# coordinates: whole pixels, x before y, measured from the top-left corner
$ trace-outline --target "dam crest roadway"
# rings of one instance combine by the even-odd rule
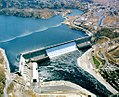
[[[59,52],[58,56],[66,53],[67,52],[67,53],[70,52],[75,51],[75,50],[84,48],[89,47],[91,46],[90,39],[91,41],[91,36],[84,36],[86,37],[79,38],[69,41],[53,45],[45,47],[46,48],[42,48],[26,52],[22,53],[21,53],[25,59],[27,61],[25,62],[32,61],[36,61],[34,62],[39,61],[45,60],[50,58],[48,57],[52,58],[51,57],[47,55],[49,55],[49,50],[51,52],[52,50],[52,52],[57,50],[58,51],[59,50],[58,54]],[[70,47],[67,49],[65,48]],[[70,51],[67,51],[68,49]],[[53,57],[57,56],[56,54],[55,56]],[[61,52],[62,50],[62,54]],[[57,53],[53,53],[55,54]]]

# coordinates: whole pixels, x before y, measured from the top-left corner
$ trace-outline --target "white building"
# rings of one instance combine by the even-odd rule
[[[32,63],[33,67],[33,78],[32,76],[33,82],[39,82],[38,75],[38,64],[35,62]]]

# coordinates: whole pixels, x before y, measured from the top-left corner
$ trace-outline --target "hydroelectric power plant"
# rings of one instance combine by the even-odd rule
[[[54,45],[49,46],[44,48],[34,50],[22,53],[21,56],[21,58],[19,66],[19,71],[25,79],[28,79],[28,75],[27,77],[24,71],[24,65],[28,64],[29,62],[32,63],[33,69],[33,77],[32,82],[39,83],[45,82],[49,82],[48,85],[51,80],[51,84],[54,80],[55,81],[57,82],[53,84],[55,84],[63,81],[64,85],[60,84],[56,85],[57,86],[52,85],[49,87],[44,89],[42,86],[40,89],[35,89],[36,92],[47,92],[52,90],[53,91],[59,91],[63,89],[59,87],[65,87],[64,90],[64,91],[68,91],[67,90],[65,85],[67,84],[68,88],[72,90],[72,86],[68,83],[66,82],[71,82],[76,84],[88,90],[97,95],[105,96],[106,95],[110,94],[109,90],[105,91],[106,88],[91,75],[79,67],[78,68],[77,59],[82,53],[79,50],[87,48],[91,46],[90,39],[91,41],[91,36],[87,36],[85,37],[76,39],[62,43]],[[95,91],[95,86],[96,84],[96,89],[98,89],[101,91]],[[93,94],[88,93],[91,95]],[[38,85],[37,83],[36,85]],[[88,87],[87,85],[88,83]],[[94,97],[93,95],[92,97]],[[91,78],[88,78],[89,77]],[[52,88],[53,87],[55,88]]]
[[[38,63],[34,63],[35,62],[40,62],[45,61],[49,59],[52,59],[58,56],[60,56],[64,54],[72,52],[77,50],[80,49],[84,48],[89,47],[91,46],[90,39],[91,41],[91,36],[87,36],[85,37],[76,39],[62,43],[53,45],[48,47],[43,48],[34,50],[33,51],[29,51],[21,54],[19,66],[19,71],[24,77],[24,65],[30,63],[28,62],[33,62],[33,64],[33,68],[34,72],[33,71],[33,76],[35,76],[34,74],[38,75],[37,74],[37,72],[34,68],[38,67],[35,65]],[[35,80],[37,83],[38,79],[38,76],[35,77],[37,78],[32,80]]]
[[[0,33],[0,47],[6,50],[6,53],[10,64],[10,68],[11,72],[18,72],[18,71],[26,78],[24,79],[29,79],[28,75],[30,74],[26,71],[24,72],[25,69],[28,65],[26,64],[31,63],[33,63],[30,65],[34,66],[33,71],[33,76],[32,82],[36,82],[63,81],[68,81],[78,85],[88,90],[93,93],[102,97],[106,97],[110,93],[107,88],[100,83],[100,82],[87,72],[80,68],[77,63],[77,59],[85,52],[90,45],[90,41],[91,37],[88,36],[85,32],[77,30],[70,29],[69,27],[61,23],[65,20],[62,16],[57,15],[57,16],[44,20],[40,19],[24,18],[9,16],[0,16],[1,23],[0,26],[2,33]],[[47,89],[41,90],[43,91],[47,91],[48,87]],[[24,67],[21,65],[25,65],[25,68]],[[19,57],[20,53],[21,55],[19,59]],[[36,74],[36,76],[34,76],[33,77],[34,74]],[[24,75],[27,74],[27,76]]]
[[[90,39],[91,41],[91,36],[88,36],[80,38],[65,42],[58,44],[52,45],[47,47],[34,50],[23,53],[22,54],[23,56],[27,62],[30,61],[40,61],[44,60],[58,56],[59,56],[66,53],[74,51],[80,49],[84,48],[89,47],[91,46]]]

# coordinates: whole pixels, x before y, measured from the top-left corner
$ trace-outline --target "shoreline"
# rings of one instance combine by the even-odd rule
[[[4,58],[5,64],[4,65],[6,70],[7,68],[7,73],[11,73],[10,72],[9,62],[6,54],[4,49],[0,48],[0,50]]]
[[[29,8],[21,9],[15,8],[17,9],[11,8],[3,8],[1,9],[0,10],[0,15],[8,16],[12,16],[25,18],[29,18],[42,19],[47,19],[52,17],[58,14],[57,13],[55,10],[51,9],[43,8],[45,9],[39,9],[35,8],[37,9]]]
[[[8,17],[6,16],[11,17],[9,16],[14,17],[23,18],[27,18],[36,19],[46,20],[54,17],[58,15],[59,14],[54,15],[50,17],[45,18],[41,17],[40,18],[31,16],[32,17],[26,16],[22,16],[10,15],[11,14],[8,15],[4,14],[0,14],[0,16],[4,16]]]
[[[22,9],[23,11],[20,12],[19,14],[13,14],[12,12],[7,14],[6,13],[2,13],[1,11],[3,10],[4,11],[4,10],[6,11],[10,9],[2,9],[0,10],[0,15],[3,15],[3,16],[14,16],[14,17],[20,17],[20,18],[33,18],[33,19],[42,19],[42,20],[46,20],[56,16],[55,16],[60,15],[64,18],[65,16],[67,16],[68,14],[71,14],[73,9],[64,9],[64,10],[60,9],[59,10],[62,10],[60,13],[60,12],[54,9],[47,9],[47,8],[46,9],[34,9],[35,10],[33,13],[35,13],[35,11],[37,12],[38,11],[41,12],[41,16],[40,15],[38,16],[37,15],[35,16],[35,15],[21,15],[20,13],[22,13],[24,10],[28,10],[28,9]],[[43,16],[44,14],[43,12],[46,10],[48,11],[45,14],[49,14],[50,11],[52,11],[53,13],[50,14],[49,16]],[[77,9],[77,10],[80,10],[84,12],[83,10],[80,9]],[[29,10],[33,10],[33,9],[29,9]],[[30,14],[33,12],[31,11]],[[20,9],[18,9],[19,11]],[[69,11],[69,10],[71,10]],[[71,12],[70,11],[71,11]],[[24,13],[25,13],[25,12]],[[27,12],[26,13],[27,13]]]
[[[64,21],[63,24],[68,25],[70,29],[70,28],[76,30],[82,31],[85,32],[88,36],[93,36],[93,34],[88,30],[80,26],[78,26],[74,24],[74,20],[77,19],[78,16],[73,17],[74,19],[72,19],[71,20],[69,18],[65,16],[64,18],[66,19]],[[86,13],[83,13],[82,15]],[[70,17],[70,16],[69,17]],[[71,16],[72,17],[72,16]]]
[[[77,59],[77,63],[79,67],[80,67],[84,70],[91,74],[92,75],[102,84],[112,93],[114,94],[118,93],[118,91],[112,87],[109,83],[104,80],[106,79],[102,79],[104,78],[99,74],[99,71],[98,73],[92,65],[90,61],[90,57],[89,59],[90,56],[89,56],[92,50],[92,48],[90,49],[83,54],[82,56]]]
[[[68,87],[76,89],[76,92],[75,90],[73,91],[68,91],[70,92],[74,92],[75,94],[75,91],[77,95],[78,94],[80,93],[80,96],[82,94],[91,95],[91,97],[95,97],[97,96],[84,88],[80,87],[82,86],[77,85],[74,83],[67,81],[59,80],[61,81],[56,81],[44,82],[40,84],[41,88],[44,87],[48,87],[52,86],[50,87],[55,86],[58,88],[58,86],[68,86]],[[58,92],[57,91],[57,93],[58,93]],[[46,92],[46,94],[47,94],[47,93]]]
[[[5,86],[3,91],[4,95],[4,97],[8,97],[7,90],[7,89],[11,82],[11,77],[10,72],[9,61],[8,60],[4,49],[0,48],[0,50],[2,54],[4,59],[4,63],[5,75],[6,81],[5,82]]]

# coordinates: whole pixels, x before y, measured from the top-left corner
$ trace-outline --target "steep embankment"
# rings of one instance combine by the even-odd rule
[[[4,62],[4,60],[1,49],[0,50],[0,97],[3,97],[3,90],[5,86],[5,79],[6,81],[5,75]]]

